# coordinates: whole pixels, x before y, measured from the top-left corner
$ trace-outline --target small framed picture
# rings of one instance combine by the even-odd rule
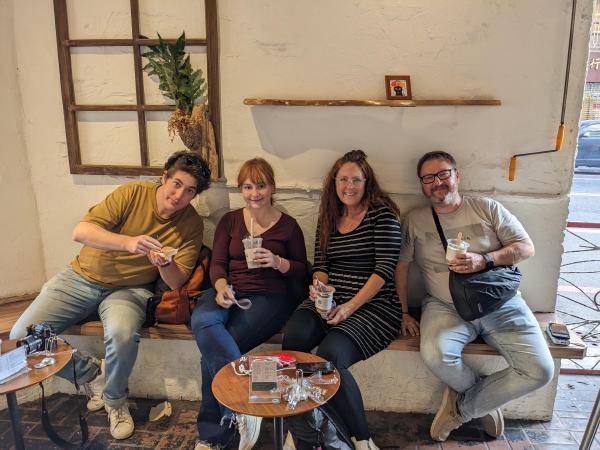
[[[400,75],[385,75],[386,91],[386,95],[388,100],[411,100],[412,96],[410,80],[410,76]]]

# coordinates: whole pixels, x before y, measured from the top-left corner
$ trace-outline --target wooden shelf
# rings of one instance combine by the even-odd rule
[[[502,101],[495,99],[456,99],[434,100],[331,100],[326,99],[316,100],[283,99],[246,98],[243,103],[247,105],[300,106],[374,106],[397,107],[436,106],[500,106]]]

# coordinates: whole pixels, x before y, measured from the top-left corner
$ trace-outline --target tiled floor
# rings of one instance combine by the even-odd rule
[[[559,379],[559,390],[556,400],[553,420],[549,422],[507,420],[505,435],[497,440],[486,438],[476,422],[467,424],[452,434],[444,444],[435,443],[429,438],[428,431],[432,419],[431,415],[369,412],[368,419],[374,439],[381,449],[449,449],[468,448],[473,450],[486,449],[557,449],[564,450],[577,449],[600,386],[600,376],[561,375]],[[102,412],[93,413],[88,418],[90,437],[86,449],[193,449],[195,438],[195,417],[199,403],[188,401],[172,401],[173,415],[154,423],[147,420],[149,409],[160,401],[155,400],[135,399],[129,403],[136,425],[136,432],[131,438],[123,441],[116,441],[110,438],[107,426],[106,414]],[[59,434],[70,440],[77,438],[77,402],[83,405],[81,398],[58,394],[51,397],[48,402],[51,418]],[[39,422],[40,408],[38,401],[20,405],[21,418],[26,438],[26,448],[50,450],[57,448],[48,441]],[[0,412],[0,450],[12,449],[12,434],[7,410]],[[272,424],[265,420],[256,449],[272,450]],[[600,435],[593,443],[592,449],[600,450]],[[237,449],[235,444],[229,448]]]

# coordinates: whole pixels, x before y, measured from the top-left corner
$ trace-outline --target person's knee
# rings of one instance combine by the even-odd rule
[[[344,355],[341,355],[339,351],[330,347],[325,345],[322,345],[317,348],[316,355],[328,361],[331,361],[338,370],[344,370],[348,368],[350,364],[345,360]]]
[[[224,310],[219,310],[204,308],[195,308],[192,314],[191,321],[192,332],[196,336],[202,333],[202,330],[217,325],[224,326],[226,322],[226,314],[222,314]]]
[[[27,332],[26,327],[28,326],[18,320],[13,326],[10,332],[9,337],[11,340],[21,339],[26,336]]]
[[[297,351],[310,351],[306,342],[306,338],[302,334],[297,332],[297,330],[292,330],[285,328],[283,333],[282,349],[286,350]]]
[[[422,358],[424,362],[432,371],[436,372],[443,369],[459,365],[462,357],[461,354],[456,354],[448,349],[444,344],[443,339],[438,336],[436,337],[421,339],[420,352]]]
[[[121,348],[125,348],[133,344],[136,345],[140,343],[140,330],[127,325],[116,324],[109,327],[105,333],[105,345],[112,345],[117,351]]]
[[[300,326],[294,321],[290,320],[285,326],[283,332],[282,349],[296,351],[309,351],[313,348],[308,348],[310,344],[307,343],[311,340],[311,331],[309,328]]]
[[[543,359],[536,359],[527,364],[524,369],[519,372],[524,379],[524,382],[528,384],[531,390],[536,390],[546,385],[553,379],[554,373],[554,366],[552,358],[545,358]]]

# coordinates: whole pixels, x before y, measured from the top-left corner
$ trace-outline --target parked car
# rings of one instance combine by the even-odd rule
[[[582,120],[580,124],[577,147],[577,154],[575,162],[575,168],[592,167],[596,167],[600,168],[600,120]]]

